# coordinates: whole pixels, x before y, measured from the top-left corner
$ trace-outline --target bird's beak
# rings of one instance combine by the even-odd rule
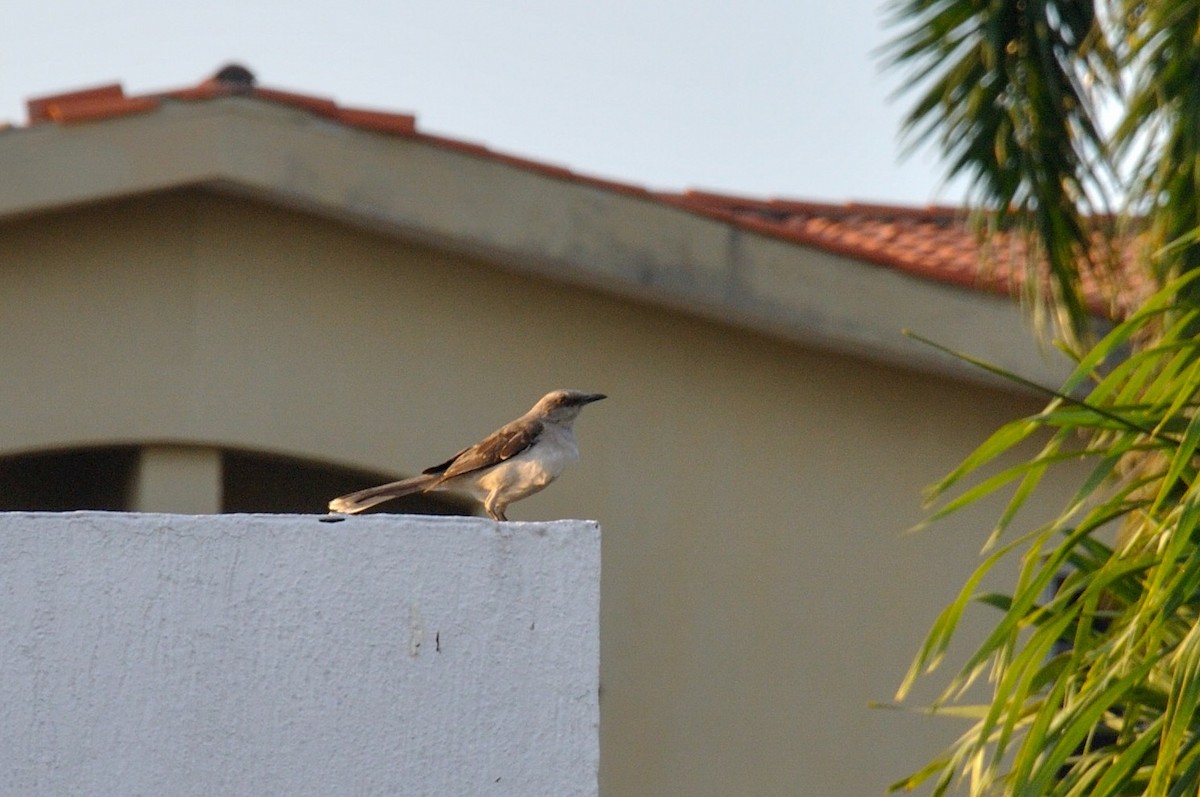
[[[582,404],[588,404],[607,398],[606,394],[598,393],[591,394],[587,394],[582,397]]]

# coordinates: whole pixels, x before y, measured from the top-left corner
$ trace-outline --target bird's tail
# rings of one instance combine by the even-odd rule
[[[438,480],[438,475],[423,474],[418,476],[366,489],[338,497],[329,502],[328,507],[331,512],[347,514],[356,514],[385,501],[422,491]]]

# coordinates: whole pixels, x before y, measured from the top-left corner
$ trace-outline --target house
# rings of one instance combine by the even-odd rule
[[[813,204],[658,191],[606,181],[421,131],[412,116],[341,107],[330,100],[264,88],[235,68],[191,88],[138,97],[112,85],[29,101],[29,123],[0,132],[0,370],[5,375],[0,430],[0,508],[89,508],[187,512],[322,512],[328,497],[416,472],[517,415],[550,388],[575,387],[609,394],[577,423],[583,459],[550,489],[509,509],[514,520],[588,516],[603,524],[601,790],[603,795],[872,795],[926,760],[956,733],[954,723],[868,707],[890,698],[932,619],[975,565],[990,518],[982,508],[917,536],[903,532],[922,517],[920,493],[1001,423],[1039,408],[1039,400],[900,334],[906,328],[1046,383],[1057,381],[1064,368],[1034,340],[1005,270],[981,271],[973,238],[953,209]],[[439,497],[382,507],[393,511],[476,512],[473,504]],[[1072,485],[1051,483],[1040,506],[1066,498]]]

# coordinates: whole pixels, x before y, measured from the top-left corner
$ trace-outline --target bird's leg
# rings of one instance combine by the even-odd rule
[[[491,519],[499,521],[507,521],[505,513],[506,505],[497,501],[498,495],[494,492],[488,495],[484,502],[484,507],[486,512]]]

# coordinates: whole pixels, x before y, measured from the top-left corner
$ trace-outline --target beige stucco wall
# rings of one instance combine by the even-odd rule
[[[252,448],[405,474],[439,460],[519,413],[547,389],[567,386],[607,392],[611,399],[587,410],[577,425],[584,460],[549,490],[511,508],[512,519],[595,518],[603,525],[602,644],[602,793],[606,795],[875,795],[951,737],[955,726],[867,708],[868,701],[889,699],[930,620],[973,566],[982,536],[980,514],[919,536],[901,534],[919,516],[919,492],[1001,422],[1034,407],[1013,395],[816,351],[675,313],[450,256],[323,220],[229,197],[183,192],[6,222],[0,228],[0,373],[5,373],[0,454],[68,445],[156,441]]]

